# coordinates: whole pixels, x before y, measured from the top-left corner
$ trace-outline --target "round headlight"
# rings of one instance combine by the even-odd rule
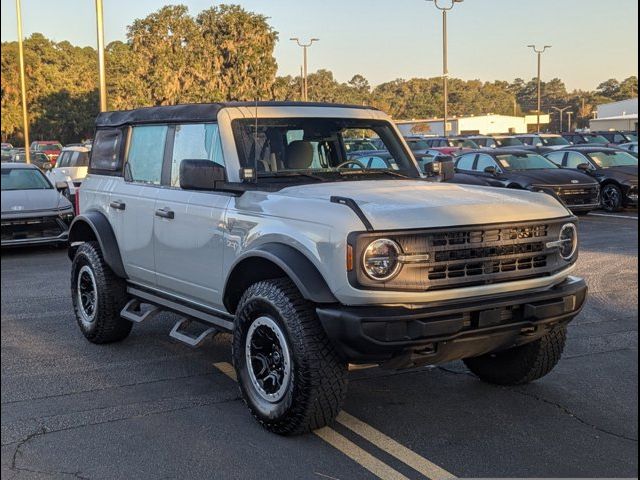
[[[563,259],[569,261],[575,255],[578,245],[578,235],[576,227],[573,223],[564,224],[561,229],[559,237],[560,244],[559,253]]]
[[[395,276],[400,269],[401,265],[398,257],[401,253],[401,248],[397,243],[389,239],[378,239],[370,243],[364,252],[363,257],[363,268],[367,276],[376,281],[383,281],[388,280]]]

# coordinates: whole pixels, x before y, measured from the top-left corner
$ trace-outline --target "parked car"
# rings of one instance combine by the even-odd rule
[[[608,146],[609,142],[606,138],[601,135],[596,133],[586,132],[571,132],[569,133],[562,133],[561,135],[572,145],[591,145],[593,144],[597,146]]]
[[[422,155],[414,155],[421,171],[431,180],[442,181],[449,181],[454,177],[453,164],[453,158],[435,150],[431,150]],[[400,168],[396,162],[392,154],[385,150],[365,152],[357,152],[348,155],[348,159],[352,161],[349,167],[353,169],[363,169],[374,170],[378,169],[396,171]],[[445,173],[445,164],[450,164],[450,173]]]
[[[36,166],[44,172],[49,171],[52,167],[52,163],[48,157],[44,153],[40,152],[33,152],[33,150],[30,154],[30,160],[31,164]],[[14,149],[8,161],[8,162],[13,163],[26,163],[26,154],[24,149]]]
[[[1,194],[2,198],[1,227],[1,247],[34,244],[66,244],[68,237],[68,228],[74,216],[72,205],[57,189],[63,187],[52,184],[36,166],[27,164],[13,163],[1,163]]]
[[[64,147],[59,156],[56,167],[47,172],[47,175],[53,183],[59,182],[63,182],[67,183],[68,187],[63,193],[73,202],[74,202],[76,192],[87,174],[90,149],[85,147]]]
[[[619,148],[633,154],[637,157],[638,151],[638,143],[636,140],[635,142],[631,142],[618,145],[618,149]]]
[[[565,147],[570,146],[570,142],[560,135],[554,134],[523,134],[515,136],[526,146],[535,148],[538,153],[551,151],[560,149]]]
[[[485,135],[479,136],[471,136],[467,137],[467,140],[471,140],[481,148],[483,149],[498,148],[526,148],[523,142],[514,136],[510,135],[493,135],[489,136]]]
[[[465,137],[452,136],[448,137],[428,137],[424,139],[429,148],[442,148],[465,149],[478,149],[479,145],[469,138]]]
[[[35,141],[31,143],[30,150],[36,152],[40,152],[45,154],[53,166],[55,166],[58,157],[62,148],[61,142],[55,141]]]
[[[598,131],[593,133],[599,135],[603,137],[608,141],[610,145],[618,145],[631,142],[637,142],[638,140],[637,132],[611,131]]]
[[[462,146],[464,142],[456,140],[452,140],[447,142],[437,140],[433,142],[434,138],[428,137],[422,137],[410,136],[404,138],[415,156],[426,155],[430,151],[437,151],[441,154],[448,155],[452,155],[468,149],[470,148]],[[474,142],[466,141],[467,146],[472,144]]]
[[[350,153],[360,151],[374,151],[379,149],[376,146],[371,140],[367,139],[345,139],[344,143],[347,153]]]
[[[4,162],[9,161],[10,158],[14,147],[9,143],[2,143],[1,146],[1,161]]]
[[[70,229],[71,295],[79,329],[91,343],[110,343],[126,338],[135,322],[148,321],[164,309],[183,315],[169,335],[193,347],[209,335],[224,331],[233,335],[232,358],[242,395],[253,416],[268,430],[285,436],[307,432],[333,422],[346,396],[348,363],[382,363],[391,369],[463,359],[471,371],[485,381],[503,385],[518,385],[543,377],[559,362],[566,337],[566,326],[580,311],[587,295],[584,281],[573,276],[578,252],[577,220],[553,197],[529,192],[426,181],[390,116],[362,106],[278,102],[162,106],[99,114],[88,173],[79,192],[79,212]],[[345,132],[356,129],[382,139],[397,168],[357,169],[342,147]]]
[[[480,177],[491,186],[527,190],[551,195],[559,200],[574,213],[585,214],[599,206],[599,185],[590,176],[580,172],[562,169],[557,165],[544,157],[534,152],[518,149],[498,149],[490,151],[478,151],[465,154],[459,157],[456,164],[456,171]]]
[[[600,186],[601,205],[606,211],[615,212],[624,207],[638,205],[638,159],[631,154],[622,150],[596,146],[585,146],[583,147],[573,147],[547,154],[546,157],[550,160],[566,169],[579,170],[586,173],[599,182]]]

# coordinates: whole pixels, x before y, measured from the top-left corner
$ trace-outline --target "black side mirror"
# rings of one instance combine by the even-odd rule
[[[226,173],[226,168],[210,160],[198,160],[184,159],[180,164],[180,188],[187,190],[215,190],[215,183],[225,181]]]
[[[445,182],[451,180],[455,174],[455,167],[453,157],[445,155],[440,155],[431,162],[424,164],[424,172],[426,176],[440,182]]]
[[[582,171],[585,172],[590,172],[591,170],[591,166],[587,163],[582,163],[577,165],[577,169]]]
[[[497,174],[497,170],[496,167],[492,166],[488,166],[484,169],[484,173],[495,175]]]

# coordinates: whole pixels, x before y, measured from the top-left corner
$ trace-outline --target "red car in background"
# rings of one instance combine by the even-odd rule
[[[62,149],[62,144],[58,141],[35,141],[31,143],[30,150],[34,152],[40,152],[45,154],[51,163],[54,168],[58,158]]]

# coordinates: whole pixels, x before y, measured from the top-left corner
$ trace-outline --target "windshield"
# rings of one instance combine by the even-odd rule
[[[516,138],[509,137],[506,137],[502,138],[496,138],[494,139],[496,143],[499,147],[505,147],[524,146],[523,142]]]
[[[610,152],[603,152],[593,152],[588,154],[591,159],[601,168],[607,168],[621,166],[638,166],[638,159],[629,153],[620,151]]]
[[[423,140],[411,139],[406,140],[406,141],[412,151],[415,151],[426,150],[430,148],[427,142]]]
[[[257,129],[255,119],[238,119],[231,122],[240,161],[242,168],[255,168],[259,179],[294,177],[317,181],[339,180],[346,176],[353,177],[375,177],[384,178],[390,175],[416,178],[420,176],[414,160],[404,149],[392,126],[386,121],[366,119],[330,118],[289,118],[273,119],[259,118]],[[354,137],[354,132],[369,137],[378,137],[384,145],[386,151],[383,165],[377,158],[373,162],[350,159],[344,144]]]
[[[475,149],[479,148],[479,145],[473,141],[468,139],[464,139],[460,138],[462,139],[450,139],[448,140],[448,144],[450,147]]]
[[[541,140],[544,146],[567,146],[571,143],[564,138],[560,136],[557,137],[541,137]]]
[[[33,190],[52,189],[53,187],[40,170],[28,168],[3,168],[1,171],[1,191],[22,190]]]
[[[36,146],[36,150],[41,151],[59,151],[63,148],[61,144],[37,144]]]
[[[606,138],[600,135],[587,135],[582,137],[586,143],[595,144],[608,144],[609,142]]]
[[[507,170],[524,170],[547,169],[555,169],[559,168],[558,166],[546,158],[536,154],[526,154],[512,154],[496,155],[496,159],[501,167]]]
[[[628,142],[637,142],[638,140],[638,135],[634,133],[625,133],[625,135],[628,139]]]

